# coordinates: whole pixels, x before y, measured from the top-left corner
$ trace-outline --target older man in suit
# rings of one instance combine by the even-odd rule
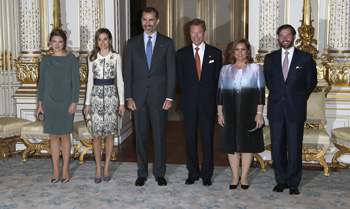
[[[277,185],[273,189],[274,192],[282,192],[289,187],[289,194],[296,195],[300,194],[298,187],[301,180],[302,172],[302,150],[304,123],[306,120],[306,115],[307,101],[317,83],[317,71],[315,62],[311,54],[299,50],[294,47],[294,41],[296,37],[296,30],[290,25],[281,25],[277,31],[278,41],[282,49],[281,49],[265,56],[264,71],[266,84],[269,91],[267,116],[269,120],[271,134],[272,154],[272,158],[274,162],[274,168]]]
[[[166,170],[166,126],[168,109],[172,106],[172,102],[175,98],[176,80],[175,53],[173,41],[155,30],[160,21],[157,10],[152,7],[148,7],[143,10],[141,21],[144,32],[128,41],[125,53],[125,97],[127,100],[127,107],[134,111],[134,115],[136,139],[136,146],[138,169],[137,173],[138,177],[135,183],[136,186],[143,186],[147,180],[148,172],[148,146],[149,126],[151,120],[154,144],[154,157],[153,174],[160,187],[168,184],[164,177]]]
[[[216,110],[216,95],[220,70],[222,66],[222,52],[218,49],[205,43],[203,40],[205,35],[206,28],[205,21],[198,19],[193,19],[190,24],[190,33],[192,44],[180,49],[177,54],[177,72],[178,80],[181,90],[181,104],[180,108],[184,116],[184,121],[186,134],[187,154],[187,168],[189,172],[188,177],[184,184],[192,184],[200,178],[202,178],[204,186],[210,186],[212,183],[211,179],[213,174],[214,167],[213,158],[213,145],[214,129]],[[198,123],[199,125],[203,157],[203,161],[200,169],[199,165],[197,147],[198,135]]]

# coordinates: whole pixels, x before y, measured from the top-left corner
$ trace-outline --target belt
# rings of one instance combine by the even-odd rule
[[[114,79],[94,79],[94,85],[114,85],[115,83],[114,84]]]

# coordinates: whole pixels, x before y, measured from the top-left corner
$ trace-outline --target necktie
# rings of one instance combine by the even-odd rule
[[[285,53],[285,56],[282,67],[283,77],[284,75],[284,80],[286,80],[288,75],[288,68],[289,64],[288,57],[289,52],[287,50]]]
[[[201,65],[200,58],[198,52],[199,48],[197,46],[195,49],[196,51],[195,56],[195,60],[197,71],[199,81],[201,77]]]
[[[149,36],[147,37],[150,39],[148,39],[146,47],[146,56],[147,60],[148,68],[150,71],[152,56],[152,45],[151,38],[153,37]]]

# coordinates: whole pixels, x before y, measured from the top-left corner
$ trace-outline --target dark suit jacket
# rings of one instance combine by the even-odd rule
[[[317,83],[317,71],[315,62],[311,54],[302,51],[295,48],[287,79],[288,80],[284,81],[282,70],[282,66],[281,49],[270,54],[266,55],[264,63],[264,70],[266,86],[269,90],[268,104],[267,106],[268,110],[267,116],[270,121],[281,121],[283,118],[283,114],[285,107],[288,118],[290,122],[305,122],[306,116],[307,101],[310,94],[311,94]]]
[[[219,75],[222,64],[222,52],[218,49],[210,45],[206,44],[203,58],[202,66],[201,79],[199,80],[198,78],[194,55],[192,44],[191,44],[179,50],[177,54],[177,75],[179,84],[182,91],[181,98],[181,104],[180,109],[184,114],[188,113],[192,113],[199,108],[203,111],[209,115],[216,114],[216,96],[218,84]]]
[[[125,99],[132,98],[135,102],[138,109],[143,106],[148,97],[154,107],[161,108],[166,98],[175,99],[176,80],[175,53],[173,40],[168,37],[163,35],[158,32],[153,52],[150,71],[148,69],[143,36],[143,33],[129,40],[126,47],[125,56]]]

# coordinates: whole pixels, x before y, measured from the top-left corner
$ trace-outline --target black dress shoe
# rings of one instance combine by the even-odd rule
[[[238,185],[238,184],[234,185],[229,185],[229,188],[230,190],[237,189]]]
[[[277,184],[273,189],[274,192],[283,192],[285,188],[286,189],[289,187],[287,185],[283,184]]]
[[[135,182],[135,186],[143,186],[147,180],[147,178],[143,177],[138,177],[136,181]]]
[[[241,188],[245,190],[247,190],[249,187],[249,185],[242,185],[241,183]]]
[[[292,195],[300,195],[300,191],[299,191],[298,187],[295,186],[291,186],[289,189],[289,194]]]
[[[212,184],[212,183],[211,179],[203,179],[203,185],[206,186],[211,186]]]
[[[157,177],[156,180],[157,181],[159,186],[166,186],[167,184],[167,182],[165,178],[163,177]]]
[[[190,185],[196,183],[194,182],[200,179],[198,178],[194,178],[188,177],[185,182],[185,184],[186,184]]]

